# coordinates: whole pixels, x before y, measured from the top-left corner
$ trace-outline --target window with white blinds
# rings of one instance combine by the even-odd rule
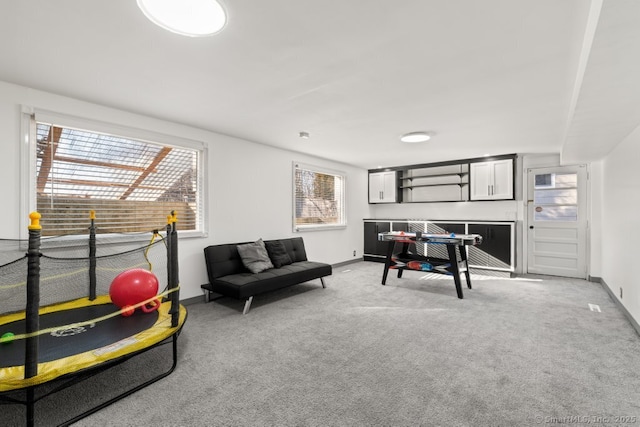
[[[345,174],[299,163],[294,163],[293,174],[294,199],[293,203],[294,231],[301,231],[307,229],[322,229],[346,226],[345,205]]]
[[[81,129],[39,120],[37,114],[33,119],[31,140],[35,145],[35,178],[31,182],[35,183],[36,208],[40,214],[44,235],[56,235],[82,233],[87,229],[90,211],[95,210],[97,233],[129,233],[146,232],[166,225],[168,215],[175,210],[178,219],[177,230],[202,232],[202,173],[203,149],[150,141],[87,129]]]

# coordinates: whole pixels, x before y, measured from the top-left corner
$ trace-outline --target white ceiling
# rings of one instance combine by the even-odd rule
[[[634,0],[327,0],[223,0],[229,19],[227,26],[214,37],[190,38],[167,32],[148,21],[132,0],[23,0],[0,2],[0,80],[334,160],[366,168],[374,168],[512,153],[560,153],[564,163],[598,160],[640,124],[640,1]],[[421,130],[437,134],[429,143],[409,145],[398,142],[402,133]],[[310,132],[311,139],[299,139],[299,131]]]

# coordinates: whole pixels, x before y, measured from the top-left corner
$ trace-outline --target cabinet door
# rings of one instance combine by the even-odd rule
[[[472,163],[470,166],[470,200],[488,200],[490,197],[491,173],[491,167],[490,162],[483,162],[479,163]]]
[[[511,259],[511,225],[489,224],[468,224],[468,233],[473,234],[480,234],[484,240],[480,246],[469,246],[469,264],[479,266],[512,270]]]
[[[470,177],[471,181],[470,186],[471,189],[470,200],[496,200],[513,199],[513,159],[502,160],[473,163],[470,166]]]
[[[428,224],[428,233],[439,234],[448,234],[452,233],[459,234],[466,234],[466,224],[462,223],[453,223],[435,222]]]
[[[510,159],[504,160],[492,162],[493,164],[491,169],[493,186],[491,189],[492,195],[491,193],[492,199],[513,199],[513,161]]]
[[[392,224],[392,231],[405,231],[405,232],[409,230],[408,223],[406,222],[399,222],[393,221]]]
[[[383,178],[381,173],[369,173],[369,203],[379,203],[382,199],[382,192],[384,187]]]
[[[386,255],[388,243],[384,242],[378,241],[378,233],[390,231],[390,222],[364,222],[364,255],[370,255],[382,257],[382,261]]]
[[[466,234],[466,224],[462,223],[450,223],[438,222],[436,223],[429,223],[427,226],[427,232],[431,234],[448,234],[452,233],[459,234]],[[448,259],[448,253],[446,245],[440,244],[427,244],[427,255],[431,257],[444,259]]]
[[[369,174],[369,203],[395,203],[397,190],[396,174],[395,170],[390,172],[378,172]]]
[[[383,179],[383,194],[382,203],[395,203],[397,199],[396,197],[397,189],[397,176],[396,172],[385,172]]]
[[[511,227],[507,225],[487,225],[487,231],[491,244],[489,262],[489,267],[507,268],[510,267],[511,261]]]

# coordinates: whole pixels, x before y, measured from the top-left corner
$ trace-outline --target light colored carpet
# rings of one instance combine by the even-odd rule
[[[458,300],[451,277],[437,276],[422,280],[423,274],[409,271],[399,280],[392,271],[385,287],[380,284],[383,264],[362,262],[336,268],[323,290],[318,280],[254,298],[250,314],[242,316],[243,302],[226,298],[188,306],[189,316],[179,340],[180,361],[174,374],[75,424],[81,426],[163,425],[170,426],[520,426],[591,420],[591,424],[618,416],[640,417],[640,338],[600,285],[582,280],[544,277],[509,278],[473,276],[474,290],[464,289],[465,299]],[[40,425],[51,425],[79,408],[158,368],[171,349],[167,346],[144,355],[39,404],[36,414]],[[2,407],[0,425],[20,425],[14,405]],[[602,312],[590,311],[589,304],[597,304]]]

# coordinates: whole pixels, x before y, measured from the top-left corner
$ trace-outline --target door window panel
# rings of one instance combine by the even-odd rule
[[[569,205],[567,206],[536,206],[536,210],[534,214],[534,221],[577,221],[577,206],[573,205]]]
[[[578,202],[577,189],[577,173],[571,173],[561,174],[552,173],[546,174],[534,175],[534,205],[535,203],[534,218],[535,221],[577,221],[578,210],[577,207]]]

